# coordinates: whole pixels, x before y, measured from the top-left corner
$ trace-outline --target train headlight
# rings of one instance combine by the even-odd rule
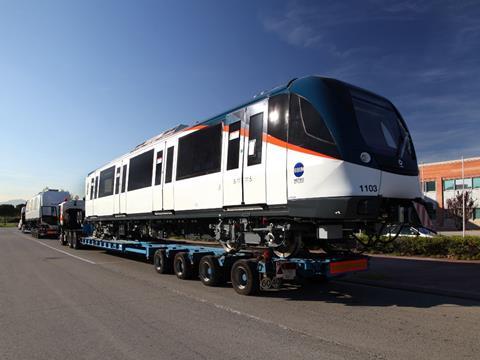
[[[271,122],[275,124],[278,122],[279,118],[279,112],[276,110],[272,111],[271,111],[269,115],[270,121]]]
[[[369,153],[365,152],[362,152],[360,155],[360,160],[365,163],[369,163],[371,161],[371,157]]]

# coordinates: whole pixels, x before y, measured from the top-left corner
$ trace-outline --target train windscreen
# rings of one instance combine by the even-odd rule
[[[352,99],[355,111],[357,122],[359,126],[361,134],[366,144],[368,144],[374,152],[397,157],[402,159],[405,154],[413,155],[410,137],[408,132],[404,127],[394,109],[387,102],[385,105],[379,102],[373,102],[354,96]]]

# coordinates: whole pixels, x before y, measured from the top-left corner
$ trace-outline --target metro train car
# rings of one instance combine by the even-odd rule
[[[25,229],[31,230],[32,236],[40,238],[41,237],[50,236],[54,237],[58,236],[59,231],[58,224],[58,211],[57,207],[61,202],[70,198],[70,193],[67,191],[46,188],[26,202],[25,219]]]
[[[302,250],[316,248],[329,249],[329,244],[350,246],[359,230],[374,239],[386,224],[417,224],[418,220],[412,201],[421,201],[416,154],[406,123],[394,105],[387,99],[371,92],[335,79],[316,76],[293,79],[287,84],[259,94],[250,101],[194,126],[181,125],[144,142],[128,153],[91,172],[86,178],[86,216],[99,238],[149,240],[187,234],[210,235],[220,242],[228,252],[248,247],[269,246],[279,256],[288,257]]]

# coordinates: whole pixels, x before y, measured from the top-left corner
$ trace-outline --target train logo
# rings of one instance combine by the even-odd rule
[[[304,166],[303,164],[299,162],[300,163],[295,164],[294,169],[294,174],[296,177],[300,177],[303,176],[304,172]]]

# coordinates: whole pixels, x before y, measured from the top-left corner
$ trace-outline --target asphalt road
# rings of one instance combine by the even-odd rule
[[[151,264],[105,253],[98,250],[74,250],[60,246],[56,240],[37,240],[14,229],[0,229],[0,359],[136,359],[393,359],[447,359],[478,358],[480,353],[480,302],[348,283],[332,283],[270,293],[257,297],[240,297],[229,287],[207,288],[198,281],[180,281],[174,275],[158,275]]]

